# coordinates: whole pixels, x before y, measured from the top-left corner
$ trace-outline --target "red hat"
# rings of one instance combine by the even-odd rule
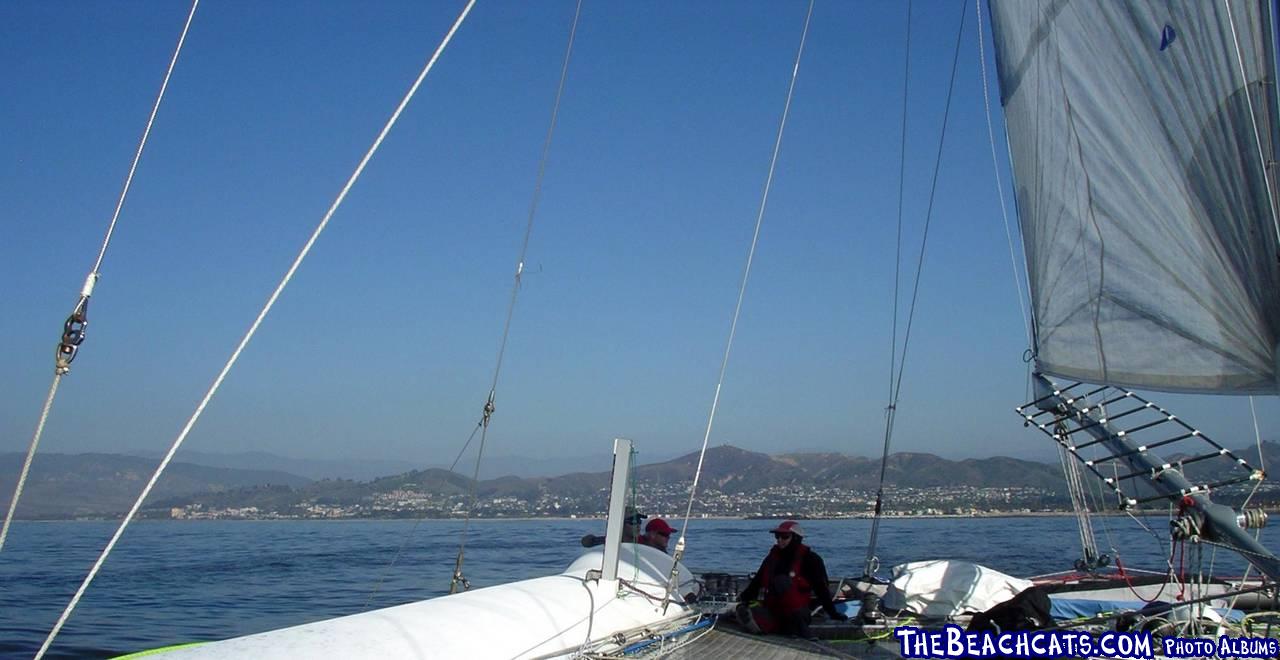
[[[803,537],[804,533],[798,522],[791,520],[786,520],[780,524],[775,528],[771,530],[771,533],[790,533],[799,537]]]
[[[647,524],[645,528],[645,533],[653,533],[667,535],[677,531],[661,518],[652,518]]]

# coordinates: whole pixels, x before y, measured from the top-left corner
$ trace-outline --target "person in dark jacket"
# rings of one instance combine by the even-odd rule
[[[640,530],[643,522],[648,516],[639,512],[634,506],[626,506],[622,534],[622,542],[629,543],[642,542]],[[585,534],[581,539],[581,545],[588,548],[606,544],[606,535]]]
[[[768,634],[787,634],[810,638],[811,598],[815,598],[829,618],[835,621],[844,621],[848,618],[836,610],[829,590],[827,573],[822,558],[803,543],[803,530],[796,521],[787,520],[771,531],[775,538],[775,543],[749,584],[739,597],[739,604],[736,611],[740,623],[750,630]],[[750,603],[759,597],[763,604],[752,607]]]

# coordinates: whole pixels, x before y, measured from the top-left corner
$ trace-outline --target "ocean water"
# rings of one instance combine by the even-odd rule
[[[47,657],[105,657],[178,643],[227,638],[446,594],[463,526],[458,521],[158,521],[133,523],[60,634]],[[106,522],[16,522],[0,557],[0,658],[32,657],[116,527]],[[1027,576],[1069,569],[1080,551],[1074,518],[1061,517],[890,519],[882,523],[878,551],[883,566],[914,560],[948,558],[973,561],[1010,574]],[[471,522],[463,571],[474,588],[559,572],[582,551],[579,540],[586,533],[603,533],[603,520],[511,520]],[[753,572],[770,545],[770,520],[693,520],[690,527],[685,563],[695,572]],[[866,520],[803,521],[807,542],[824,557],[831,576],[861,575],[869,527]],[[1126,566],[1158,568],[1168,550],[1165,518],[1146,519],[1153,535],[1126,517],[1102,518],[1097,528],[1099,547],[1119,547]],[[1216,574],[1242,574],[1245,563],[1222,550],[1213,559]],[[1262,542],[1280,548],[1280,532],[1267,527]]]

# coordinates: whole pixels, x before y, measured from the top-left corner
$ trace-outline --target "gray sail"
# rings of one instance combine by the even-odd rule
[[[1277,141],[1275,73],[1270,3],[1265,0],[1174,0],[1162,2],[991,0],[993,32],[1034,309],[1037,362],[1043,372],[1077,380],[1159,390],[1228,393],[1277,393],[1277,341],[1280,337],[1280,244],[1266,168],[1274,165]]]

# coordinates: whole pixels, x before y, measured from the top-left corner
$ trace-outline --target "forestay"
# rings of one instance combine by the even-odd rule
[[[1277,266],[1278,231],[1266,174],[1276,149],[1275,73],[1270,2],[1245,0],[1181,2],[1095,2],[992,0],[994,37],[1035,316],[1036,366],[1043,372],[1078,380],[1152,389],[1230,393],[1277,393],[1277,339],[1280,334],[1280,277]]]

